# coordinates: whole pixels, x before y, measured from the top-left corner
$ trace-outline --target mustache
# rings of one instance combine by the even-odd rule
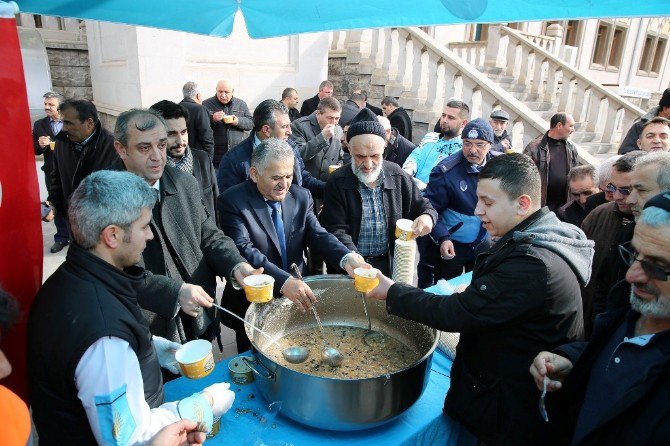
[[[659,294],[659,290],[657,288],[652,285],[648,283],[644,284],[634,283],[630,285],[633,291],[638,290],[639,290],[645,293],[654,294],[658,295]]]

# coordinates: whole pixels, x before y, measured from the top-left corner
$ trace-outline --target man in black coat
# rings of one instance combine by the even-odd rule
[[[324,98],[328,97],[332,97],[334,88],[333,84],[328,80],[323,80],[319,86],[318,93],[314,96],[304,101],[301,107],[300,112],[300,117],[305,117],[310,115],[316,111],[320,101]]]
[[[113,137],[110,132],[103,128],[98,116],[97,109],[92,102],[85,100],[67,100],[60,104],[58,109],[63,124],[62,131],[55,136],[56,141],[53,157],[53,167],[48,201],[57,215],[66,216],[69,197],[83,179],[91,173],[98,170],[109,169],[119,160],[113,146]],[[56,241],[51,249],[52,254],[59,251],[68,244]]]
[[[590,165],[572,167],[568,175],[568,184],[571,200],[556,211],[556,213],[560,220],[574,225],[580,227],[587,214],[584,208],[589,197],[598,192],[595,168]]]
[[[45,185],[48,193],[51,185],[51,179],[53,167],[53,154],[55,146],[55,137],[61,130],[63,125],[58,111],[58,107],[60,103],[60,96],[52,92],[48,92],[43,95],[44,99],[44,109],[47,116],[35,121],[32,132],[35,155],[43,155],[44,159],[42,169],[44,173]],[[67,217],[62,213],[58,213],[54,219],[56,230],[54,237],[54,244],[51,249],[55,252],[61,251],[62,247],[69,243],[69,233],[67,225]]]
[[[389,120],[392,127],[397,129],[402,136],[411,141],[412,139],[412,122],[410,117],[404,108],[401,108],[396,98],[391,96],[386,96],[381,102],[383,113]]]
[[[233,96],[234,90],[231,80],[220,80],[217,84],[215,96],[207,99],[202,104],[207,110],[210,116],[210,120],[213,131],[214,143],[214,155],[212,159],[215,169],[218,169],[220,161],[224,154],[244,140],[253,127],[252,116],[245,101]]]
[[[391,124],[387,117],[383,116],[378,116],[378,119],[384,128],[386,134],[385,139],[386,143],[383,158],[387,161],[392,162],[402,167],[408,157],[416,147],[413,143],[400,134],[397,129],[392,128]]]
[[[531,364],[530,371],[538,388],[542,388],[546,380],[550,395],[547,400],[555,399],[555,404],[548,405],[548,417],[566,421],[557,440],[565,444],[585,446],[610,444],[633,445],[663,445],[670,444],[670,347],[670,283],[668,279],[670,260],[670,194],[666,191],[648,201],[635,228],[632,244],[623,247],[621,253],[629,268],[623,281],[611,290],[609,300],[615,303],[608,312],[599,316],[596,320],[594,331],[589,341],[567,344],[550,351],[540,352]]]
[[[620,155],[639,149],[637,142],[640,138],[642,129],[648,121],[656,117],[662,117],[670,120],[670,88],[667,88],[663,93],[658,106],[654,107],[650,110],[631,126],[626,135],[623,139],[617,153]]]
[[[299,101],[298,91],[290,87],[283,90],[281,100],[280,102],[285,105],[288,110],[289,118],[291,123],[302,116],[297,108]]]
[[[216,227],[213,215],[208,215],[202,197],[202,189],[194,176],[166,164],[167,132],[162,117],[152,110],[136,110],[122,113],[117,119],[114,145],[126,169],[145,179],[156,191],[157,199],[150,225],[155,237],[147,245],[142,257],[145,268],[152,273],[147,276],[138,292],[138,299],[153,334],[182,343],[202,336],[210,339],[219,331],[215,313],[211,305],[216,288],[216,275],[242,283],[245,276],[256,272],[239,254],[232,240]],[[201,312],[203,306],[209,309]]]
[[[394,229],[397,219],[410,219],[414,221],[413,230],[417,237],[429,234],[437,219],[437,214],[427,199],[423,198],[411,177],[396,164],[383,160],[385,130],[374,114],[365,107],[351,122],[347,135],[352,161],[331,174],[326,184],[323,207],[320,219],[323,226],[351,250],[360,253],[369,264],[388,274],[395,245]]]
[[[348,125],[351,121],[365,105],[364,96],[359,93],[352,93],[347,101],[342,104],[341,117],[340,115],[339,125],[343,128]]]
[[[451,374],[452,384],[445,399],[444,412],[462,424],[487,445],[526,445],[544,443],[548,427],[538,413],[538,393],[528,375],[528,365],[541,345],[549,349],[580,338],[583,333],[582,309],[579,297],[579,284],[589,280],[593,245],[578,228],[560,222],[554,214],[540,207],[541,183],[537,168],[529,158],[520,154],[498,156],[488,161],[480,173],[477,189],[478,202],[475,213],[496,243],[477,257],[470,285],[450,296],[435,295],[403,284],[395,284],[388,278],[380,276],[380,285],[368,295],[372,298],[385,299],[387,311],[391,314],[416,321],[441,330],[461,333]]]
[[[211,159],[206,152],[199,150],[192,150],[188,143],[189,137],[187,122],[189,114],[185,107],[170,101],[164,100],[149,107],[156,111],[164,118],[167,129],[168,142],[167,151],[167,164],[178,169],[193,175],[198,181],[202,190],[202,198],[209,216],[213,216],[218,225],[218,216],[215,205],[218,194],[218,188],[216,180],[216,176]]]
[[[201,104],[202,100],[201,93],[195,82],[190,81],[183,85],[183,99],[180,103],[188,112],[187,126],[189,137],[188,144],[191,148],[205,151],[212,160],[214,153],[214,144],[213,133],[208,112]]]

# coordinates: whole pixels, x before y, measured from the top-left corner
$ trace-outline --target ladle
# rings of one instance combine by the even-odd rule
[[[364,307],[364,311],[367,319],[368,324],[367,331],[363,338],[363,342],[367,345],[372,347],[376,345],[384,343],[384,335],[378,332],[372,330],[371,322],[371,318],[369,314],[366,297],[365,293],[361,293],[361,295]]]
[[[336,348],[332,347],[328,347],[325,335],[322,324],[314,305],[312,305],[311,308],[315,317],[323,339],[324,347],[322,354],[323,361],[327,364],[335,367],[339,367],[343,361],[343,357],[340,352]],[[298,279],[304,281],[298,267],[294,262],[291,266],[291,269],[295,272]]]
[[[304,362],[309,355],[309,349],[305,347],[294,346],[290,346],[282,349],[281,345],[267,333],[255,326],[236,314],[212,302],[213,306],[227,313],[253,328],[265,336],[279,348],[283,357],[287,362],[295,364]]]

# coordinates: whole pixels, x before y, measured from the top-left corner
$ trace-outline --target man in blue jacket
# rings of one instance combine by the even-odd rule
[[[322,198],[325,182],[315,177],[307,170],[298,150],[293,142],[288,139],[291,134],[291,124],[287,107],[279,101],[268,99],[263,101],[255,108],[253,116],[254,130],[251,135],[234,148],[222,158],[220,168],[217,173],[217,181],[221,195],[229,188],[246,181],[249,177],[250,161],[254,147],[271,137],[277,138],[288,142],[295,155],[293,182],[308,189],[315,198]]]
[[[463,146],[462,150],[443,160],[432,171],[424,196],[429,199],[439,216],[438,220],[431,234],[433,244],[425,243],[421,245],[419,268],[419,287],[428,287],[441,278],[447,279],[455,277],[473,268],[476,254],[489,246],[489,240],[480,220],[473,214],[477,201],[476,192],[479,172],[488,161],[499,153],[490,151],[494,138],[493,130],[489,123],[482,119],[476,119],[466,124],[462,132]]]

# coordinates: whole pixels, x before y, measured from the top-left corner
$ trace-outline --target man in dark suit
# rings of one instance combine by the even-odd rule
[[[196,83],[192,81],[190,81],[183,85],[183,100],[179,103],[188,110],[187,126],[189,137],[188,144],[191,148],[205,151],[209,155],[210,159],[214,156],[214,145],[213,132],[210,123],[209,115],[206,109],[201,105],[202,101],[201,93]]]
[[[340,115],[339,125],[343,128],[350,123],[353,118],[357,115],[360,110],[365,107],[365,103],[364,96],[360,93],[352,93],[349,97],[349,99],[342,104],[341,117]]]
[[[341,112],[341,106],[338,100],[329,96],[321,100],[315,113],[308,115],[304,115],[291,124],[291,138],[296,144],[299,149],[308,171],[316,177],[324,181],[328,179],[329,173],[328,166],[338,164],[342,161],[343,154],[340,140],[343,130],[338,124]]]
[[[401,108],[396,98],[391,96],[386,96],[381,102],[384,115],[389,119],[392,127],[397,129],[402,136],[411,141],[412,139],[412,122],[410,117],[404,108]]]
[[[361,256],[352,252],[319,224],[313,211],[313,201],[308,191],[299,186],[292,185],[294,154],[287,142],[276,138],[269,138],[255,148],[251,159],[250,180],[229,189],[221,196],[221,219],[224,231],[231,236],[240,252],[253,267],[261,268],[275,279],[274,292],[276,297],[285,296],[305,312],[317,300],[307,284],[291,276],[290,267],[294,262],[304,273],[304,252],[308,245],[324,256],[330,264],[339,265],[352,276],[354,268],[366,265]],[[248,305],[243,292],[236,292],[228,285],[225,292],[225,305],[240,316],[244,316]],[[249,347],[242,322],[234,324],[239,352]]]
[[[293,88],[288,88],[284,89],[282,93],[281,102],[287,107],[289,116],[291,123],[302,116],[297,108],[299,101],[298,91]]]
[[[325,229],[334,234],[348,248],[361,254],[368,263],[389,275],[395,240],[394,230],[397,219],[413,219],[413,231],[417,237],[429,235],[437,219],[437,213],[427,199],[422,197],[412,178],[396,164],[383,160],[385,131],[375,115],[365,107],[351,122],[347,136],[352,163],[334,171],[326,185],[323,208],[320,219]]]
[[[372,111],[375,115],[379,116],[383,116],[383,112],[381,108],[375,106],[369,103],[368,98],[368,92],[365,90],[360,89],[356,89],[351,93],[359,93],[363,95],[365,103],[363,107],[367,108]]]
[[[332,97],[334,88],[333,84],[328,80],[323,80],[319,86],[318,92],[315,96],[304,101],[301,107],[300,111],[300,115],[304,117],[308,116],[317,110],[318,105],[321,100],[327,97]]]
[[[178,169],[193,175],[198,181],[202,190],[202,197],[209,215],[213,216],[218,226],[218,217],[215,206],[218,191],[214,169],[210,157],[206,152],[199,150],[192,150],[188,144],[189,136],[187,122],[189,114],[185,107],[170,101],[164,100],[149,107],[157,112],[164,118],[167,128],[168,143],[167,150],[167,164]]]
[[[253,148],[265,140],[271,137],[283,140],[288,140],[291,134],[291,121],[285,105],[275,100],[269,99],[261,102],[254,110],[253,118],[254,124],[254,132],[246,139],[223,157],[217,175],[217,181],[221,194],[234,185],[245,182],[249,176],[249,169]],[[315,198],[322,198],[325,182],[315,177],[306,169],[299,151],[293,142],[289,141],[295,155],[293,183],[308,189]]]
[[[152,110],[135,109],[123,113],[117,117],[114,146],[127,170],[141,177],[156,190],[157,200],[150,225],[155,238],[148,242],[142,256],[144,267],[151,273],[145,279],[138,293],[138,303],[144,309],[152,334],[182,343],[197,337],[213,338],[207,329],[217,332],[216,316],[211,305],[216,288],[216,276],[240,282],[249,274],[258,273],[239,254],[233,242],[216,227],[213,216],[208,215],[202,199],[202,190],[194,176],[166,165],[167,131],[162,117]],[[201,311],[203,306],[209,309],[205,312]]]
[[[113,137],[110,132],[102,127],[95,105],[91,102],[86,100],[66,100],[59,105],[58,109],[62,122],[62,131],[55,136],[56,142],[53,155],[53,167],[48,200],[57,215],[67,216],[69,198],[82,180],[92,172],[108,169],[119,160],[113,146]],[[51,249],[52,253],[58,252],[68,244],[56,241]]]
[[[378,116],[378,120],[384,128],[386,134],[385,139],[386,143],[383,156],[384,160],[398,164],[401,168],[408,157],[416,147],[413,143],[401,135],[398,130],[392,127],[388,118],[384,116]]]
[[[44,110],[47,116],[35,121],[32,132],[35,155],[43,155],[44,160],[42,168],[44,175],[46,189],[49,190],[51,186],[51,179],[53,167],[53,152],[55,145],[55,137],[61,131],[63,124],[58,111],[58,107],[60,103],[60,96],[52,92],[48,92],[43,95],[44,101]],[[59,213],[55,215],[54,221],[56,228],[56,232],[54,235],[54,244],[52,248],[53,252],[57,252],[69,243],[69,234],[66,215]]]

